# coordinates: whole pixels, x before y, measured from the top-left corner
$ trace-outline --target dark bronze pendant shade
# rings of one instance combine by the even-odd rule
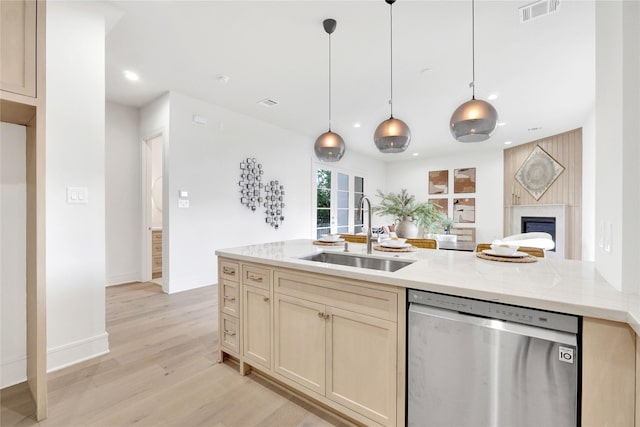
[[[457,108],[452,115],[450,121],[450,130],[452,135],[457,141],[464,142],[478,142],[486,140],[491,136],[497,127],[498,119],[498,114],[495,108],[489,103],[485,101],[475,99],[475,5],[474,0],[472,0],[472,81],[470,85],[473,91],[472,99],[464,103]]]
[[[316,156],[320,161],[329,162],[337,162],[342,158],[345,152],[345,142],[339,134],[331,131],[331,34],[335,31],[337,24],[334,19],[325,19],[323,22],[323,27],[326,33],[329,34],[329,119],[329,130],[318,137],[315,142],[314,149]]]
[[[379,124],[374,133],[374,142],[379,151],[383,153],[397,153],[404,152],[409,145],[411,137],[411,133],[407,124],[401,120],[393,117],[393,27],[392,6],[395,0],[384,0],[390,7],[390,48],[391,86],[390,101],[389,101],[391,112],[390,118]]]

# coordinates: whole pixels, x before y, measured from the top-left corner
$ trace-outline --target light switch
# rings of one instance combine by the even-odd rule
[[[189,194],[187,190],[179,190],[179,198],[188,198],[189,196]]]
[[[88,189],[85,187],[67,187],[67,204],[88,204]]]
[[[178,207],[181,208],[189,208],[189,200],[178,199]]]

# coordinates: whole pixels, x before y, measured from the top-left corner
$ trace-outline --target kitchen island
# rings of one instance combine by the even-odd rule
[[[597,274],[592,263],[544,258],[534,263],[502,263],[477,258],[474,253],[420,249],[414,252],[389,254],[373,250],[372,257],[412,260],[410,265],[393,272],[343,266],[299,259],[320,252],[343,252],[343,246],[315,246],[312,240],[293,240],[219,250],[220,324],[221,361],[228,355],[239,361],[242,374],[254,369],[344,415],[365,425],[403,425],[405,397],[406,289],[410,288],[583,316],[582,401],[582,425],[597,425],[603,420],[615,425],[633,425],[636,381],[636,334],[640,334],[640,298],[636,295],[620,293]],[[366,245],[350,243],[350,254],[364,254]]]

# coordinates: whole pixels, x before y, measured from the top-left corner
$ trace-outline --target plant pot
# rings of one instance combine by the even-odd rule
[[[402,221],[398,220],[396,222],[397,224],[395,228],[395,232],[398,237],[403,238],[417,238],[419,230],[418,226],[412,221],[405,217]]]

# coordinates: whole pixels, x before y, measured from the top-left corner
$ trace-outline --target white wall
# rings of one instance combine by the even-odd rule
[[[0,199],[0,389],[26,380],[26,155],[26,127],[0,122],[0,180],[1,184]]]
[[[639,124],[640,110],[639,103],[640,91],[637,77],[640,73],[639,59],[640,55],[640,42],[639,31],[640,13],[638,2],[600,2],[596,3],[596,219],[596,267],[608,282],[617,289],[640,293],[640,269],[637,256],[637,243],[640,238],[640,226],[638,222],[638,209],[640,205],[638,186],[640,179],[637,163],[640,157],[637,145],[640,134]]]
[[[106,254],[106,285],[117,284],[141,280],[141,241],[139,237],[142,229],[141,205],[142,201],[140,173],[141,175],[141,148],[138,129],[139,119],[138,109],[110,102],[107,102],[105,120],[106,125],[105,140],[105,176]]]
[[[459,196],[453,193],[453,175],[455,169],[472,167],[476,167],[476,195],[470,194],[460,195],[460,197],[475,197],[475,208],[476,220],[475,224],[458,224],[462,227],[476,227],[476,242],[488,242],[503,237],[503,151],[499,149],[482,152],[470,148],[469,154],[462,156],[420,159],[387,165],[387,191],[399,192],[404,187],[420,201],[425,201],[429,198],[440,198],[441,195],[428,195],[428,172],[438,170],[449,170],[449,203],[449,216],[453,217],[452,206],[452,198]],[[378,203],[378,198],[374,198],[374,203]]]
[[[595,172],[596,168],[596,125],[595,106],[593,110],[588,116],[582,128],[582,235],[582,260],[591,262],[595,261],[595,232],[596,228],[595,217],[596,204],[595,206],[596,176]]]
[[[86,10],[83,3],[50,2],[47,7],[47,30],[46,159],[46,254],[48,369],[55,369],[108,351],[108,342],[105,327],[105,179],[105,26],[103,17]],[[88,204],[67,204],[66,193],[69,186],[86,187],[88,191]]]

